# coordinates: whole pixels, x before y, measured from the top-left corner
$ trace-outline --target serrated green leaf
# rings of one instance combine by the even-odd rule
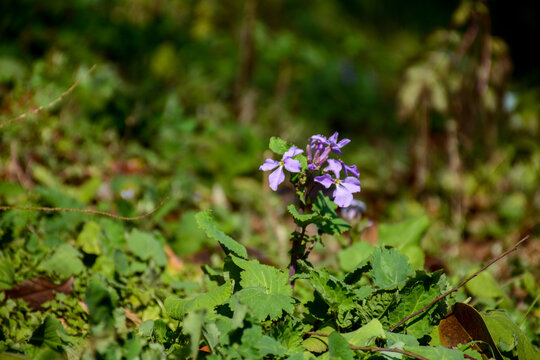
[[[214,223],[211,211],[207,210],[196,214],[196,220],[200,228],[204,230],[209,237],[219,242],[223,249],[226,254],[233,254],[243,259],[247,259],[247,251],[245,247],[218,229],[217,228]]]
[[[362,321],[366,323],[372,319],[381,319],[387,316],[388,312],[392,310],[399,298],[399,294],[395,291],[382,290],[378,290],[373,293],[367,298],[362,300],[358,308],[359,316],[361,317]]]
[[[55,251],[51,257],[41,262],[38,268],[42,270],[60,277],[60,278],[65,279],[73,275],[76,275],[80,273],[84,270],[84,265],[80,259],[81,255],[75,248],[68,244],[61,244]]]
[[[332,235],[338,235],[350,229],[350,225],[344,220],[338,216],[335,210],[338,206],[326,196],[324,196],[321,191],[313,204],[313,211],[318,213],[321,215],[322,219],[316,222],[316,224],[320,232]]]
[[[279,341],[283,347],[287,349],[289,353],[303,352],[304,348],[302,344],[304,336],[304,332],[309,330],[311,328],[309,324],[304,324],[301,320],[289,315],[282,321],[275,323],[276,324],[270,328],[270,336]]]
[[[147,233],[134,229],[130,234],[127,240],[128,247],[136,256],[145,261],[151,258],[160,266],[164,266],[167,265],[167,259],[162,246],[159,241],[156,240],[152,234]]]
[[[322,216],[316,213],[306,214],[300,214],[297,208],[292,204],[290,204],[287,208],[289,212],[293,217],[294,222],[297,226],[302,227],[306,226],[314,222],[322,220]]]
[[[294,310],[292,297],[278,294],[268,294],[263,287],[251,287],[249,288],[244,288],[237,293],[238,298],[242,303],[246,304],[255,318],[259,321],[263,321],[268,318],[272,320],[281,317],[283,312],[292,313]]]
[[[349,343],[355,346],[369,346],[374,345],[377,339],[386,339],[386,334],[381,323],[378,319],[372,319],[370,322],[355,331],[341,334]]]
[[[396,324],[408,315],[413,313],[421,309],[442,293],[438,284],[439,276],[430,276],[423,273],[419,273],[418,279],[409,281],[405,287],[400,292],[400,298],[398,303],[389,314],[388,318],[390,323]],[[438,306],[433,306],[428,310],[405,323],[405,332],[418,338],[428,335],[432,330],[432,326],[442,317],[446,314],[446,309],[440,308],[444,303],[439,303]]]
[[[287,142],[277,137],[271,137],[269,142],[269,146],[270,150],[279,155],[283,155],[286,151],[288,151],[291,146],[287,144]]]
[[[405,345],[403,349],[410,352],[427,358],[431,360],[463,360],[464,358],[463,354],[461,351],[453,349],[449,349],[442,347],[419,346],[415,346]]]
[[[408,262],[408,258],[404,255],[399,254],[396,249],[376,248],[371,258],[372,269],[369,274],[373,278],[375,286],[376,286],[382,289],[391,289],[399,287],[405,284],[407,278],[413,274],[413,267]]]
[[[323,269],[318,271],[313,271],[310,273],[311,283],[316,292],[327,305],[329,309],[328,310],[336,319],[338,325],[342,328],[349,328],[357,318],[356,312],[357,304],[357,300],[355,293],[347,287],[347,285],[340,280],[329,274],[326,270]],[[313,303],[314,306],[318,304]]]
[[[165,301],[165,308],[170,317],[180,320],[189,312],[201,309],[205,309],[211,311],[218,305],[222,304],[231,297],[233,286],[232,281],[229,281],[224,284],[206,293],[201,294],[193,298],[183,299],[173,296],[169,296]]]
[[[90,221],[85,224],[82,230],[79,234],[77,240],[77,245],[79,245],[85,253],[90,254],[100,255],[102,253],[99,242],[99,236],[101,232],[101,228],[96,222]]]
[[[288,313],[292,313],[294,309],[293,305],[294,301],[292,297],[292,289],[288,281],[288,275],[284,272],[273,267],[261,264],[254,260],[248,261],[233,257],[234,263],[242,269],[240,285],[244,288],[237,293],[238,298],[243,304],[247,305],[254,316],[261,321],[267,318],[274,319],[281,317],[283,311]]]
[[[334,331],[329,336],[328,343],[330,359],[341,360],[354,360],[354,352],[350,349],[349,344],[345,338],[339,333]]]
[[[8,259],[3,258],[1,252],[0,254],[0,291],[10,289],[14,284],[14,277],[13,266],[6,260]]]

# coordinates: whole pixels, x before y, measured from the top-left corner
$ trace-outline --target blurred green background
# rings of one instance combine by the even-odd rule
[[[0,118],[4,124],[21,114],[55,100],[96,63],[97,67],[58,106],[0,128],[1,204],[93,208],[129,216],[148,212],[169,196],[169,201],[155,214],[132,226],[161,232],[178,255],[197,257],[210,245],[193,220],[198,209],[213,208],[223,229],[245,244],[266,249],[264,255],[286,264],[287,234],[293,227],[286,217],[284,204],[293,198],[289,188],[272,194],[258,168],[269,153],[265,152],[270,136],[279,136],[303,148],[309,135],[339,133],[353,141],[345,150],[345,160],[361,169],[362,193],[357,197],[366,203],[368,210],[349,239],[341,239],[341,246],[371,236],[378,223],[399,221],[426,214],[431,224],[422,246],[435,263],[458,273],[468,271],[462,264],[491,258],[526,234],[532,235],[514,268],[500,268],[501,277],[539,264],[540,210],[540,66],[531,49],[540,35],[537,4],[494,1],[385,1],[187,0],[92,0],[52,1],[8,0],[0,3]],[[60,238],[79,228],[86,217],[79,214],[57,214],[58,222],[43,222],[41,230]],[[373,225],[362,233],[368,219]]]

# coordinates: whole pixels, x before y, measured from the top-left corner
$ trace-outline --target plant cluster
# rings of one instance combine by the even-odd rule
[[[341,234],[349,225],[337,215],[339,172],[333,180],[333,201],[326,194],[325,180],[339,159],[320,160],[337,138],[337,133],[332,142],[320,136],[310,138],[306,157],[296,148],[277,138],[271,138],[270,148],[283,157],[280,162],[266,160],[262,170],[272,167],[280,180],[281,166],[293,173],[291,179],[299,195],[299,208],[292,204],[288,208],[298,228],[292,233],[291,266],[288,272],[249,257],[247,248],[220,230],[209,210],[199,212],[195,217],[199,227],[222,248],[225,256],[217,265],[202,265],[202,283],[191,281],[193,268],[180,266],[158,232],[130,231],[114,220],[84,221],[87,214],[62,213],[56,222],[31,212],[21,218],[12,210],[2,217],[3,238],[9,241],[0,258],[1,288],[0,323],[0,350],[6,358],[18,358],[20,353],[32,359],[168,359],[184,358],[229,359],[456,359],[535,359],[538,354],[526,337],[504,312],[498,310],[479,313],[474,308],[447,295],[462,287],[451,288],[443,271],[430,273],[411,263],[411,251],[427,227],[423,218],[384,230],[380,246],[354,246],[339,254],[341,271],[318,268],[308,261],[306,251],[325,234]],[[82,226],[74,241],[47,236],[44,241],[37,235],[57,230],[67,220]],[[41,224],[31,237],[24,238],[28,221]],[[403,248],[387,246],[397,238],[410,246]],[[313,224],[319,231],[307,237],[304,229]],[[315,195],[311,187],[321,185]],[[357,169],[349,167],[348,173],[355,174]],[[456,333],[456,322],[463,331]]]

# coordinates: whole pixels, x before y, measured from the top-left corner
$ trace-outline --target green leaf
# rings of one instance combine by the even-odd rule
[[[288,282],[288,275],[284,272],[271,266],[263,265],[254,260],[248,261],[233,257],[234,263],[242,269],[240,285],[244,288],[237,293],[239,300],[248,306],[251,312],[257,319],[261,321],[267,318],[274,319],[281,317],[283,311],[290,313],[294,311],[291,285]]]
[[[420,271],[416,279],[410,280],[400,293],[400,298],[398,303],[389,314],[388,318],[391,324],[396,324],[407,316],[419,310],[441,294],[441,290],[438,284],[440,274],[428,275]],[[420,338],[430,333],[434,324],[441,318],[446,315],[446,310],[443,303],[439,302],[437,306],[432,306],[429,310],[424,312],[405,323],[405,332],[418,338]]]
[[[263,287],[252,287],[248,288],[244,288],[237,293],[238,298],[242,303],[246,304],[255,318],[259,321],[263,321],[268,318],[272,320],[276,319],[282,316],[283,311],[291,314],[294,310],[292,298],[281,294],[268,294]]]
[[[293,157],[293,159],[295,159],[299,161],[303,170],[307,169],[308,167],[307,157],[303,154],[299,154]]]
[[[363,299],[359,305],[358,309],[360,318],[366,323],[372,319],[382,319],[386,317],[389,311],[393,309],[399,298],[399,294],[395,291],[382,290],[378,290],[373,293],[367,298]]]
[[[199,352],[199,345],[204,318],[204,312],[194,311],[186,315],[182,323],[182,330],[185,334],[190,336],[191,357],[196,360]]]
[[[148,320],[144,322],[139,326],[139,334],[143,336],[148,337],[152,336],[153,331],[154,327],[154,321],[152,320]]]
[[[33,332],[32,336],[29,340],[30,344],[40,347],[44,346],[44,345],[58,352],[63,352],[66,339],[70,339],[69,338],[66,333],[64,328],[59,320],[49,315],[40,326]]]
[[[289,212],[293,217],[294,222],[297,226],[302,227],[306,226],[317,221],[319,221],[323,218],[318,213],[304,214],[300,214],[297,208],[292,204],[290,204],[287,208]]]
[[[233,286],[232,281],[229,281],[224,284],[206,293],[201,294],[193,298],[186,299],[182,299],[172,295],[166,298],[165,303],[165,308],[170,317],[180,320],[189,312],[201,309],[211,311],[218,305],[222,304],[231,297]]]
[[[423,356],[431,360],[463,360],[464,358],[463,353],[459,350],[449,349],[442,347],[419,346],[415,346],[405,345],[403,349],[412,353]]]
[[[416,337],[411,335],[391,332],[386,332],[387,345],[388,347],[392,347],[397,343],[401,343],[405,345],[413,346],[417,346],[419,345],[418,341]]]
[[[196,215],[197,224],[198,222],[200,228],[204,230],[209,237],[219,242],[223,249],[226,254],[233,254],[243,259],[247,259],[247,251],[245,247],[218,229],[217,228],[214,223],[211,211],[208,210],[200,212]]]
[[[13,266],[9,263],[7,259],[2,256],[2,253],[0,253],[0,291],[10,289],[14,284],[14,275]]]
[[[163,266],[167,265],[167,259],[160,242],[155,239],[151,234],[147,233],[134,229],[130,234],[127,240],[128,247],[136,256],[145,261],[151,258],[160,266]]]
[[[540,358],[540,352],[536,351],[531,344],[526,336],[517,325],[512,322],[506,313],[500,310],[494,310],[481,315],[482,316],[495,343],[501,352],[512,352],[521,360],[534,360]]]
[[[429,219],[425,216],[422,216],[414,218],[395,224],[381,224],[379,227],[379,231],[377,243],[381,245],[386,245],[400,249],[406,246],[413,245],[419,246],[424,233],[430,225]]]
[[[358,329],[352,332],[346,333],[341,334],[349,343],[355,346],[369,346],[374,345],[377,339],[386,339],[386,333],[384,330],[382,325],[378,319],[372,319],[370,322]]]
[[[430,222],[427,216],[423,215],[395,224],[380,224],[377,244],[383,246],[390,246],[398,249],[400,253],[406,255],[415,269],[423,269],[425,255],[421,247],[421,240],[426,230],[428,229]]]
[[[320,353],[325,352],[328,348],[328,337],[322,336],[313,335],[308,338],[302,342],[302,346],[307,350],[311,352]],[[335,331],[335,329],[331,327],[327,326],[317,331],[318,333],[325,334],[329,334]]]
[[[100,255],[102,253],[99,242],[99,237],[101,232],[101,228],[96,222],[90,221],[85,224],[77,239],[77,245],[79,245],[85,253],[90,254]]]
[[[277,137],[271,137],[269,142],[269,146],[270,150],[279,155],[283,155],[286,151],[288,151],[291,146],[287,144],[287,142]]]
[[[344,220],[338,216],[335,210],[338,206],[326,196],[324,196],[321,191],[318,196],[313,205],[313,210],[321,215],[322,220],[315,222],[320,232],[332,235],[338,235],[350,229],[351,226]]]
[[[413,274],[413,268],[408,262],[407,257],[398,253],[396,249],[377,248],[374,252],[371,261],[373,267],[369,274],[373,278],[375,286],[384,289],[391,289],[402,286],[406,281],[409,276]]]
[[[334,318],[337,314],[337,324],[342,328],[346,328],[352,325],[353,322],[356,318],[355,312],[357,308],[357,301],[356,294],[345,284],[342,281],[331,275],[326,270],[323,269],[310,272],[311,284],[314,288],[316,292],[328,307],[328,311],[334,315]],[[317,307],[317,301],[314,301],[310,306]]]
[[[330,359],[341,360],[354,360],[354,352],[350,349],[349,344],[345,338],[337,332],[333,331],[329,336],[329,351]]]
[[[116,307],[117,297],[102,283],[96,279],[92,279],[89,283],[86,292],[86,302],[89,312],[89,321],[91,325],[104,324],[105,326],[109,326],[113,325],[115,321],[114,310]]]
[[[40,263],[38,269],[42,270],[60,277],[60,278],[65,279],[73,275],[76,275],[80,273],[84,270],[84,265],[80,259],[81,255],[75,248],[68,244],[61,244],[55,251],[52,256]]]
[[[472,295],[476,297],[483,298],[496,298],[503,297],[504,293],[497,281],[493,277],[490,272],[486,271],[481,272],[474,278],[465,284],[467,291]],[[471,274],[475,272],[472,271]]]
[[[338,255],[339,264],[342,270],[346,272],[350,272],[354,270],[360,263],[366,259],[371,256],[375,249],[370,243],[363,241],[359,241],[348,247],[340,251]]]

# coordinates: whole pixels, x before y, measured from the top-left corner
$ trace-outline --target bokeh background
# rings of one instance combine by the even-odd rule
[[[309,135],[339,133],[353,141],[345,148],[345,160],[361,169],[362,193],[357,197],[367,205],[365,213],[353,221],[356,229],[343,239],[328,239],[326,249],[314,254],[316,262],[332,265],[337,250],[359,241],[376,241],[378,225],[423,217],[430,223],[422,243],[427,266],[443,267],[456,276],[465,275],[473,265],[497,255],[528,233],[531,237],[512,264],[499,264],[493,275],[502,281],[526,273],[538,281],[540,255],[540,63],[534,55],[540,35],[538,5],[532,2],[482,1],[315,0],[305,1],[267,0],[91,0],[52,1],[10,0],[0,2],[0,118],[3,124],[0,133],[0,201],[6,205],[33,205],[96,209],[132,216],[154,209],[166,196],[170,199],[155,213],[132,226],[159,233],[179,256],[194,263],[211,261],[215,248],[197,227],[193,215],[200,209],[213,208],[222,229],[275,264],[287,264],[288,234],[292,227],[284,208],[293,195],[285,185],[278,194],[270,191],[258,166],[271,154],[266,151],[269,137],[278,136],[303,148]],[[60,239],[81,227],[85,214],[56,214],[57,221],[40,222],[43,213],[1,213],[4,239],[17,221],[35,221],[41,232]],[[53,108],[10,123],[16,116],[50,103],[83,76],[78,86]],[[534,293],[508,283],[516,303],[531,304]]]

